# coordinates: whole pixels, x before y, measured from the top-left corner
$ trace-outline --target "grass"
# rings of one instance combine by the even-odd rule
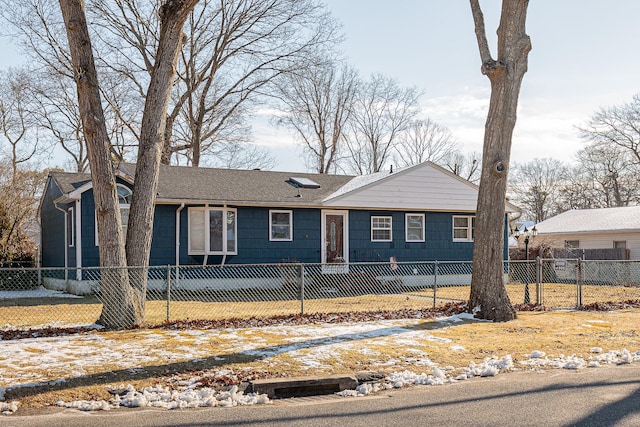
[[[299,314],[303,307],[299,300],[291,299],[264,301],[240,301],[236,300],[217,302],[193,300],[172,301],[168,308],[166,301],[161,299],[150,300],[146,304],[146,322],[151,325],[160,324],[167,320],[202,319],[213,319],[267,317]],[[57,325],[74,324],[92,324],[99,317],[102,306],[94,297],[83,299],[46,299],[0,300],[0,318],[10,322],[10,327],[23,327],[47,325],[53,322]],[[335,294],[325,298],[307,299],[304,303],[304,313],[339,313],[363,311],[417,309],[434,306],[433,289],[426,288],[397,294],[368,294],[353,296]],[[555,284],[543,284],[538,291],[535,283],[529,286],[531,303],[535,303],[537,292],[541,294],[544,305],[549,308],[575,308],[577,304],[577,286],[570,284]],[[583,285],[582,290],[582,304],[590,304],[595,302],[624,301],[640,298],[640,287],[626,286],[605,286]],[[450,301],[467,300],[470,290],[468,286],[437,287],[435,305],[441,305]],[[507,284],[506,289],[513,304],[524,302],[525,288],[524,284]]]
[[[342,340],[338,347],[317,337],[327,329],[322,325],[291,326],[286,328],[244,328],[202,331],[154,329],[94,332],[100,339],[91,341],[92,350],[98,354],[107,349],[136,347],[141,354],[175,353],[165,358],[161,355],[132,368],[117,360],[84,366],[84,374],[79,376],[73,363],[61,364],[56,368],[32,367],[33,374],[51,381],[66,377],[66,382],[7,391],[7,400],[20,399],[23,407],[51,405],[60,400],[109,399],[108,389],[129,383],[137,387],[157,384],[174,385],[180,380],[193,375],[228,370],[245,377],[317,375],[347,373],[368,370],[390,372],[408,369],[417,372],[431,373],[432,368],[415,362],[420,359],[427,359],[441,367],[452,366],[455,373],[473,362],[481,362],[485,357],[511,355],[516,363],[535,350],[545,351],[549,357],[574,354],[587,360],[592,347],[600,347],[605,351],[627,349],[634,351],[640,349],[640,333],[636,330],[640,320],[640,308],[610,312],[556,311],[550,312],[519,312],[517,320],[505,323],[465,322],[445,324],[431,320],[395,321],[404,328],[399,332],[385,323],[380,326],[381,333],[363,337],[358,331],[358,324],[345,325],[347,333],[340,331],[329,338]],[[253,356],[237,349],[254,342],[254,347],[269,355]],[[23,349],[35,358],[42,352],[34,343]],[[306,344],[294,352],[289,349],[293,341]],[[200,352],[197,356],[175,356],[196,349]],[[24,363],[29,363],[24,353],[19,359]],[[309,365],[308,357],[318,362]],[[0,360],[0,366],[11,362]],[[105,349],[99,349],[102,341]]]

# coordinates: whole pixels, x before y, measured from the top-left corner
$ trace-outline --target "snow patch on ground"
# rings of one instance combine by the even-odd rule
[[[251,393],[245,394],[234,385],[229,391],[220,391],[207,387],[179,391],[160,386],[154,387],[147,387],[141,390],[137,390],[129,384],[121,397],[118,393],[108,401],[88,401],[84,400],[69,402],[57,402],[58,407],[73,408],[85,411],[109,410],[121,407],[159,407],[169,409],[207,407],[230,407],[242,405],[270,404],[271,402],[267,395]]]
[[[0,292],[0,300],[12,299],[35,298],[82,298],[84,297],[66,293],[62,291],[52,290],[40,286],[40,287],[30,290],[1,291]]]
[[[453,352],[466,350],[449,340],[430,334],[428,330],[414,327],[425,321],[418,319],[405,320],[384,320],[360,323],[322,324],[301,326],[281,325],[264,327],[259,329],[187,330],[138,330],[103,333],[91,332],[66,336],[0,341],[0,401],[12,389],[58,383],[74,377],[98,374],[106,370],[140,370],[149,365],[159,365],[197,359],[225,360],[231,356],[240,354],[253,357],[264,366],[278,366],[277,356],[285,355],[301,369],[315,369],[317,373],[344,360],[344,356],[356,353],[369,356],[368,365],[381,368],[392,367],[398,370],[379,383],[368,383],[340,394],[346,396],[362,396],[393,387],[402,387],[414,384],[440,385],[477,377],[486,377],[516,369],[511,355],[487,358],[481,363],[472,362],[466,367],[438,366],[429,359],[430,348],[436,345]],[[204,406],[227,406],[270,403],[265,396],[245,394],[235,389],[220,392],[210,388],[199,388],[198,377],[192,377],[189,382],[178,384],[178,391],[157,386],[138,390],[127,387],[122,394],[108,401],[59,402],[60,406],[89,410],[107,410],[116,407],[143,406],[158,406],[168,408]],[[532,351],[518,366],[533,369],[547,368],[578,369],[612,364],[640,362],[640,350],[635,353],[625,350],[603,352],[601,348],[593,347],[587,360],[576,356],[550,356],[539,350]],[[465,321],[477,321],[468,313],[436,320],[450,324]],[[0,402],[0,412],[11,413],[18,408],[19,402]],[[386,354],[388,348],[402,348],[404,355]],[[233,375],[233,372],[216,371],[215,375]],[[426,369],[429,373],[413,373],[412,369]]]

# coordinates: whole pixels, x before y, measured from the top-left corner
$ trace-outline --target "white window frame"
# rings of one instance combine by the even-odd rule
[[[130,203],[120,203],[120,195],[121,194],[117,193],[120,210],[121,220],[123,233],[123,237],[126,243],[126,238],[128,230],[128,215],[130,208]],[[97,212],[94,212],[95,235],[94,237],[95,245],[99,246],[98,232],[97,219]],[[117,184],[117,188],[123,188],[127,190],[129,194],[130,198],[133,192],[126,186],[121,184]],[[124,221],[123,212],[127,210],[127,216],[126,214],[127,221]]]
[[[75,222],[74,207],[69,207],[67,211],[66,224],[69,241],[68,243],[68,247],[75,247]]]
[[[619,248],[626,249],[627,247],[627,241],[625,240],[621,240],[617,241],[613,241],[613,248]]]
[[[269,210],[269,241],[293,241],[293,210]],[[274,226],[273,219],[273,214],[288,214],[289,216],[288,232],[289,236],[288,238],[274,238],[273,227]]]
[[[371,242],[393,242],[393,223],[392,216],[388,215],[377,215],[375,216],[371,216],[371,235],[370,233]],[[374,238],[374,231],[386,231],[387,229],[389,232],[389,239],[382,239]],[[382,227],[378,226],[374,226],[374,222],[380,221],[378,220],[384,220],[385,223],[388,222],[388,227],[386,226]]]
[[[233,208],[219,207],[188,207],[188,214],[187,228],[188,232],[188,255],[237,255],[238,251],[237,222],[237,209]],[[213,211],[221,211],[223,216],[222,245],[222,251],[212,251],[210,248],[210,213]],[[191,213],[201,211],[204,219],[204,228],[203,232],[204,244],[204,250],[192,250],[192,241],[196,236],[192,236],[191,221]],[[234,250],[228,250],[228,215],[231,211],[234,214],[233,231],[235,246]]]
[[[580,240],[565,240],[564,243],[565,248],[570,249],[580,249]],[[578,243],[574,245],[573,244],[573,243]]]
[[[452,240],[455,242],[473,242],[474,240],[475,219],[475,215],[454,215],[452,218]],[[460,219],[458,218],[463,218],[467,219],[467,225],[464,227],[455,227],[456,219]],[[466,237],[456,237],[456,230],[466,230]]]
[[[425,214],[407,213],[405,215],[405,242],[425,242]],[[410,239],[409,230],[409,221],[411,217],[420,218],[421,224],[421,230],[420,235],[418,239]]]

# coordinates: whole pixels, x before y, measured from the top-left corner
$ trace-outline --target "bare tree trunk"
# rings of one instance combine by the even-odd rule
[[[122,327],[134,325],[142,321],[142,315],[136,308],[135,297],[128,283],[122,226],[116,189],[115,175],[111,163],[111,147],[108,137],[100,96],[99,86],[93,56],[82,0],[60,0],[60,5],[65,24],[72,60],[77,88],[79,110],[86,140],[92,179],[98,230],[101,271],[101,290],[103,301],[103,309],[98,323],[108,327]]]
[[[516,318],[516,313],[511,304],[504,285],[504,245],[505,201],[512,135],[516,120],[517,103],[523,77],[527,69],[527,60],[531,45],[530,40],[525,31],[526,15],[529,0],[503,0],[500,23],[498,30],[498,59],[494,60],[491,56],[486,37],[483,17],[478,0],[470,0],[482,63],[482,73],[489,77],[491,84],[491,93],[489,109],[485,130],[482,171],[478,198],[473,257],[473,269],[470,300],[470,309],[474,311],[477,317],[497,321],[507,321]]]
[[[128,265],[145,268],[135,270],[136,274],[132,276],[132,286],[139,295],[137,299],[140,310],[144,311],[147,277],[146,268],[149,262],[155,206],[155,198],[157,190],[160,164],[163,148],[168,105],[173,82],[176,72],[176,63],[183,40],[182,28],[188,15],[199,0],[166,0],[159,10],[161,24],[158,50],[145,102],[138,156],[135,175],[135,190],[132,196],[130,211],[126,250]]]

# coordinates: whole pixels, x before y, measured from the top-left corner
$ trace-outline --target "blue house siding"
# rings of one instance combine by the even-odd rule
[[[99,266],[99,248],[96,241],[96,219],[94,198],[92,189],[91,189],[81,194],[81,214],[82,230],[81,234],[82,242],[82,264],[86,267],[94,267]]]
[[[471,261],[473,253],[473,242],[453,242],[453,216],[459,215],[464,216],[474,215],[467,213],[419,212],[409,211],[405,212],[385,211],[349,211],[349,218],[350,256],[351,261],[387,261],[394,255],[398,262],[425,261]],[[425,242],[406,242],[405,229],[405,213],[425,214]],[[371,242],[371,216],[392,216],[392,242]],[[507,235],[505,230],[505,246],[504,257],[507,258],[508,250],[506,245]]]
[[[65,232],[64,214],[54,207],[54,200],[61,196],[62,193],[54,182],[50,179],[45,190],[40,210],[41,228],[42,228],[41,243],[42,266],[47,267],[64,267],[65,263],[64,258],[65,253],[68,249],[66,243],[64,232]],[[66,210],[66,207],[60,207]]]
[[[225,263],[236,264],[250,264],[255,263],[276,264],[285,261],[293,261],[309,263],[320,263],[320,234],[321,214],[319,209],[284,209],[293,211],[293,241],[269,241],[269,208],[251,207],[237,207],[237,255],[230,255],[226,257]],[[188,208],[186,207],[181,213],[180,252],[180,261],[181,265],[203,264],[204,255],[188,255]],[[223,261],[223,256],[209,255],[207,263],[211,265],[219,264]]]
[[[150,256],[150,265],[175,265],[176,261],[175,256],[176,245],[175,244],[175,228],[176,212],[179,206],[169,205],[156,205],[152,237],[152,242]],[[182,245],[182,233],[181,236],[181,247],[186,249],[187,245],[186,236]],[[186,208],[181,211],[181,219],[187,217]],[[184,228],[186,235],[186,228]]]
[[[393,256],[400,262],[425,261],[471,261],[473,252],[473,242],[453,242],[453,215],[469,216],[474,214],[466,212],[442,212],[351,210],[349,214],[348,234],[349,261],[387,261]],[[293,241],[270,241],[269,207],[236,207],[237,237],[237,255],[228,255],[223,262],[231,264],[275,264],[286,262],[320,263],[321,259],[322,238],[321,234],[322,210],[318,208],[278,208],[278,210],[290,210],[293,214]],[[41,206],[42,236],[42,266],[64,266],[66,252],[69,267],[75,267],[76,257],[76,248],[65,245],[65,230],[64,213],[55,207],[53,201],[62,195],[56,184],[49,181]],[[156,206],[150,257],[150,265],[175,265],[176,213],[180,205],[164,204]],[[82,267],[99,266],[99,249],[96,243],[96,226],[93,190],[89,189],[81,194],[81,224],[74,224],[81,229],[81,248]],[[179,252],[181,265],[202,265],[205,257],[201,255],[195,256],[188,254],[188,218],[189,206],[185,206],[180,213],[180,239]],[[407,214],[425,214],[425,242],[405,242],[405,215]],[[392,220],[392,242],[371,242],[371,216],[390,216]],[[221,264],[223,256],[209,255],[206,261],[209,265]],[[506,225],[504,239],[505,243],[504,258],[508,259],[507,229]],[[59,205],[60,209],[67,209],[75,204]]]

